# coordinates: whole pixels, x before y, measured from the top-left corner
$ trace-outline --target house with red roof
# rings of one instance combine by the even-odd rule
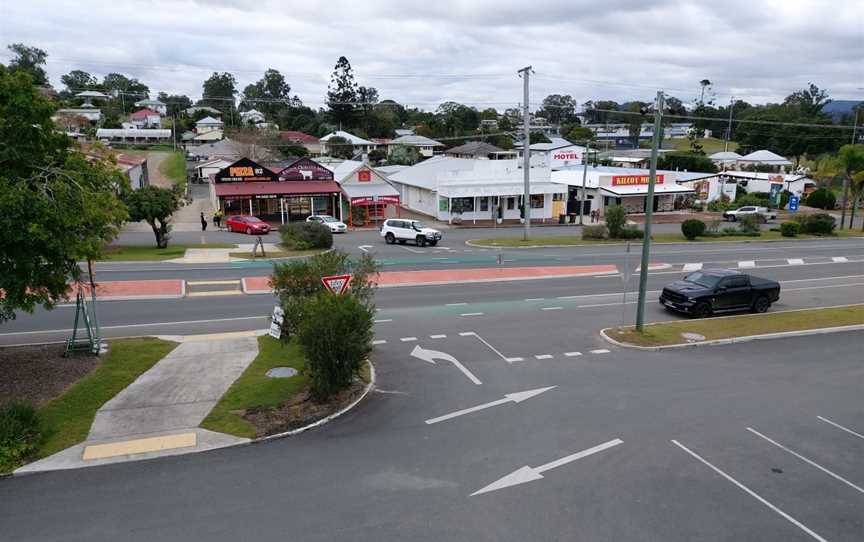
[[[143,128],[161,128],[161,117],[158,112],[148,108],[144,108],[135,112],[130,115],[130,122],[140,129]]]
[[[318,138],[300,131],[280,131],[279,135],[282,142],[296,145],[304,147],[311,156],[319,156],[321,153],[321,146]]]

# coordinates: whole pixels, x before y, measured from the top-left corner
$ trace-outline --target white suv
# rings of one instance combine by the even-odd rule
[[[384,237],[386,243],[393,244],[398,241],[401,245],[410,240],[416,242],[417,246],[422,247],[426,245],[435,246],[442,237],[440,231],[425,227],[423,223],[416,220],[388,219],[383,224],[380,231],[381,236]]]

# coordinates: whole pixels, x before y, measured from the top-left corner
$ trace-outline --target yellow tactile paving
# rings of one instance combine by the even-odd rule
[[[119,456],[196,446],[198,436],[194,433],[188,433],[151,437],[140,439],[87,446],[84,450],[82,460],[104,459]]]

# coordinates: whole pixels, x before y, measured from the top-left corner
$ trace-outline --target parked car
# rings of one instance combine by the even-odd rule
[[[329,228],[332,233],[346,233],[347,227],[345,223],[329,215],[311,215],[306,220],[306,222],[313,222],[321,224]]]
[[[422,247],[427,245],[434,246],[442,239],[442,234],[438,231],[434,229],[426,227],[421,221],[414,220],[394,219],[388,219],[382,225],[380,231],[381,236],[384,237],[386,243],[391,244],[398,243],[403,244],[410,240],[416,242],[417,246]]]
[[[735,270],[719,269],[710,269],[692,272],[682,280],[675,282],[664,287],[660,296],[660,303],[666,308],[697,318],[703,318],[715,313],[747,310],[758,313],[765,313],[773,302],[778,301],[780,294],[780,284],[775,281],[741,273]]]
[[[767,222],[769,220],[774,220],[778,217],[776,211],[771,210],[766,207],[745,206],[732,210],[728,210],[723,213],[723,217],[727,220],[736,221],[744,216],[751,215],[758,216],[763,222]]]
[[[229,232],[242,232],[248,235],[259,234],[267,234],[271,229],[269,224],[254,216],[248,215],[235,215],[227,218],[225,225]]]

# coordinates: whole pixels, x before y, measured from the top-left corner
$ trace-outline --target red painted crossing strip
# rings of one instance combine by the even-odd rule
[[[185,294],[185,281],[181,279],[161,279],[157,280],[97,281],[97,299],[102,300],[123,300],[146,299],[165,299],[182,298]],[[70,299],[74,299],[74,291],[70,290]],[[89,296],[89,285],[86,289]]]

